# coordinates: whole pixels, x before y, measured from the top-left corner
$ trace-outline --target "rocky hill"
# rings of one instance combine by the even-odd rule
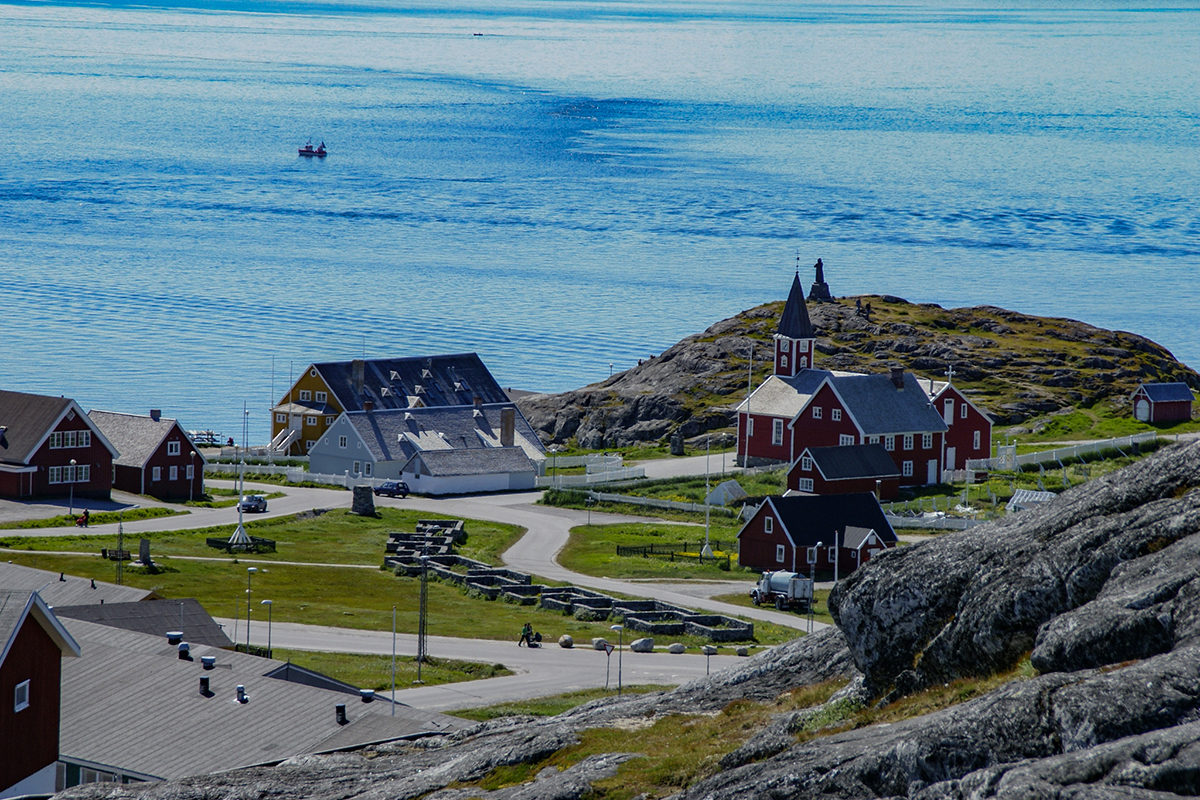
[[[1171,446],[1126,469],[1063,493],[1045,506],[963,532],[887,552],[860,569],[836,588],[829,603],[839,626],[763,653],[740,666],[661,694],[599,700],[552,719],[502,719],[457,735],[327,756],[301,758],[283,765],[145,786],[94,785],[68,791],[72,798],[133,797],[178,800],[263,797],[461,800],[565,800],[583,797],[671,797],[679,800],[813,797],[852,798],[903,797],[915,800],[1172,798],[1200,795],[1200,441]],[[972,699],[879,724],[856,724],[846,709],[872,709],[973,676],[1011,675]],[[681,750],[700,747],[688,730],[750,706],[764,709],[764,724],[706,728],[722,748],[715,760],[688,759],[689,752],[659,752],[650,768],[635,772],[651,732],[678,731]],[[850,682],[828,701],[787,711],[778,703],[782,692],[834,678]]]
[[[865,296],[809,305],[810,317],[817,331],[817,368],[883,373],[893,362],[919,375],[941,379],[952,365],[955,382],[1000,425],[1010,425],[1063,409],[1108,404],[1128,415],[1129,396],[1142,381],[1182,381],[1200,390],[1200,374],[1176,361],[1168,350],[1142,336],[1102,329],[1067,319],[1037,317],[988,306],[948,310],[932,304],[912,304],[895,297]],[[679,342],[661,354],[604,381],[562,394],[532,396],[518,401],[523,413],[547,443],[565,443],[574,438],[580,447],[599,448],[658,441],[680,430],[686,438],[732,425],[731,409],[745,398],[752,351],[755,386],[771,372],[772,341],[783,303],[771,303],[746,311]],[[869,317],[856,312],[855,300],[871,306]]]

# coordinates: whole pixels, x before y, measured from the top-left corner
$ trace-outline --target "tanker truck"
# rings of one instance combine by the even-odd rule
[[[755,605],[772,604],[779,610],[796,610],[807,613],[813,601],[813,580],[798,573],[785,571],[763,572],[760,582],[750,591],[750,596]]]

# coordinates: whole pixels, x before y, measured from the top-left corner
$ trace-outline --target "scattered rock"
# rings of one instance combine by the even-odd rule
[[[572,649],[574,644],[573,637],[568,634],[562,634],[558,639],[559,646],[565,649]]]
[[[653,652],[654,646],[654,639],[650,637],[644,637],[635,640],[630,643],[629,648],[632,652]]]
[[[608,643],[606,639],[602,637],[595,637],[591,640],[593,649],[600,651],[607,649]]]
[[[684,645],[680,643],[673,643],[667,646],[668,652],[672,654],[682,654],[686,652],[686,649]]]

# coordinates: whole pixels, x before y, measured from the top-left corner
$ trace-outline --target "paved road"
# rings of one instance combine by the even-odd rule
[[[619,674],[624,685],[645,684],[677,685],[706,674],[709,665],[714,672],[739,662],[738,656],[712,656],[711,660],[699,654],[635,653],[626,648],[608,657],[585,641],[570,649],[561,648],[554,642],[545,642],[543,648],[529,649],[507,642],[429,636],[426,650],[432,657],[500,663],[518,673],[512,676],[434,686],[398,687],[395,700],[423,709],[441,711],[490,705],[513,700],[523,700],[572,691],[604,687],[617,688]],[[392,633],[385,631],[365,631],[322,627],[291,623],[273,623],[270,632],[272,646],[292,649],[391,655]],[[397,656],[415,656],[417,647],[416,635],[397,634],[396,643]],[[260,621],[251,626],[251,642],[265,647],[268,627]],[[234,632],[235,619],[218,619],[228,632]],[[244,627],[237,631],[244,642]]]

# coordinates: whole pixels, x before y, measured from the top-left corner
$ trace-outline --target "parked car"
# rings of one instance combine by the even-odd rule
[[[267,499],[262,495],[243,495],[239,504],[240,509],[244,512],[267,512]]]
[[[385,496],[405,498],[409,493],[409,488],[405,481],[386,481],[375,487],[374,492],[376,496],[387,495]]]

